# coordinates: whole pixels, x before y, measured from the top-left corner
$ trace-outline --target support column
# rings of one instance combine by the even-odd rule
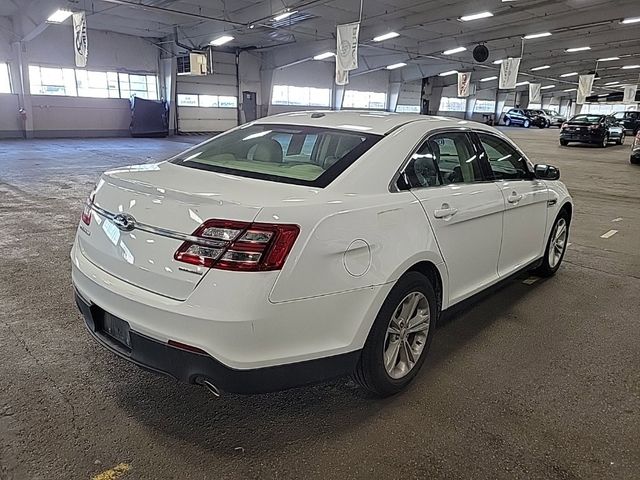
[[[402,82],[391,82],[389,84],[387,98],[387,111],[395,112],[398,103],[400,91],[402,86]]]
[[[168,104],[169,124],[169,135],[174,136],[177,130],[177,61],[175,56],[171,58],[162,58],[160,61],[160,67],[161,89],[160,93],[162,97]]]
[[[18,80],[17,85],[17,89],[19,104],[19,110],[16,114],[20,120],[24,138],[29,139],[34,137],[33,111],[29,85],[30,85],[29,77],[28,62],[25,61],[24,54],[25,45],[21,42],[16,42],[12,44],[13,56],[16,59]]]
[[[475,107],[477,100],[477,96],[469,96],[471,97],[467,97],[466,104],[465,115],[465,119],[470,120],[472,120]]]
[[[271,104],[272,94],[272,89],[274,72],[273,68],[260,69],[260,80],[261,100],[261,104],[258,110],[258,118],[260,118],[269,115],[269,109]]]

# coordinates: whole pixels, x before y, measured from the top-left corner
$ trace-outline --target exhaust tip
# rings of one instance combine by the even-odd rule
[[[201,385],[204,387],[217,398],[220,398],[221,394],[220,390],[216,387],[213,383],[206,379],[201,379]]]

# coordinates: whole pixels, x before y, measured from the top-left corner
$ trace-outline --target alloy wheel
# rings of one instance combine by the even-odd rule
[[[551,236],[549,251],[548,256],[549,266],[553,269],[559,264],[566,248],[568,232],[566,218],[560,218],[555,226]]]
[[[430,324],[430,313],[429,302],[423,293],[415,291],[408,294],[397,306],[390,320],[385,337],[383,362],[386,372],[392,379],[400,379],[406,376],[413,368],[422,354],[427,341]]]

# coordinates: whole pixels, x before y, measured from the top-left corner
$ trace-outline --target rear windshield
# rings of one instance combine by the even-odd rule
[[[584,123],[596,123],[600,122],[603,118],[603,116],[599,115],[576,115],[569,121],[571,122]]]
[[[381,136],[351,131],[345,131],[323,128],[265,124],[251,125],[234,130],[214,138],[172,159],[171,163],[199,169],[283,183],[289,183],[319,187],[325,187],[357,159],[382,138]]]

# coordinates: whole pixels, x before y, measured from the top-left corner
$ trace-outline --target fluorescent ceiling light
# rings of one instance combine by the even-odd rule
[[[406,66],[407,64],[403,62],[398,62],[400,63],[392,64],[387,66],[386,69],[391,70],[392,70]]]
[[[640,68],[640,65],[629,65],[621,67],[624,70],[635,69]]]
[[[565,50],[568,53],[580,52],[581,51],[591,50],[591,47],[587,46],[588,47],[581,47],[569,48]]]
[[[395,32],[389,32],[387,33],[373,38],[373,41],[378,42],[384,41],[390,39],[395,38],[399,36],[399,33]]]
[[[223,35],[211,41],[210,44],[214,46],[220,46],[229,42],[233,40],[234,38],[233,36]]]
[[[556,87],[556,85],[549,85],[541,87],[541,90],[544,90],[551,89]]]
[[[448,71],[440,73],[439,76],[443,77],[453,75],[458,73],[458,71],[456,70],[450,70],[452,71]]]
[[[640,17],[634,17],[630,18],[626,18],[620,23],[625,24],[629,24],[636,23],[640,22]]]
[[[610,57],[599,59],[598,58],[598,62],[604,62],[620,60],[620,57],[614,56],[615,57]]]
[[[568,89],[562,91],[564,92],[570,92],[577,91],[577,89],[575,88],[571,88],[573,89]]]
[[[458,19],[463,22],[470,21],[486,18],[493,17],[493,13],[486,11],[480,13],[463,16]]]
[[[314,60],[323,60],[334,56],[335,54],[332,52],[325,52],[314,56],[313,59]]]
[[[516,86],[522,86],[527,85],[531,82],[527,81],[522,81],[524,82],[520,82],[516,83]]]
[[[615,82],[610,82],[603,84],[606,86],[608,86],[620,84],[620,81],[613,81]]]
[[[298,12],[297,10],[293,10],[291,11],[287,11],[282,13],[278,15],[273,18],[273,21],[279,21],[289,17],[290,16]]]
[[[450,55],[463,52],[467,50],[467,48],[465,47],[457,47],[452,49],[444,51],[443,54],[444,55]]]
[[[52,14],[47,18],[47,21],[53,23],[61,23],[63,22],[72,15],[72,11],[62,9],[58,9]]]
[[[553,34],[549,32],[543,32],[541,33],[531,34],[524,36],[524,39],[533,39],[551,36]]]
[[[498,65],[503,63],[505,61],[502,59],[497,59],[499,60],[495,60],[494,59],[493,64]]]
[[[536,71],[548,69],[551,67],[548,65],[543,65],[545,66],[534,67],[536,68],[531,68],[531,71]]]
[[[560,75],[560,77],[565,78],[574,76],[578,75],[578,72],[570,72],[572,73],[567,73]]]
[[[487,77],[480,79],[481,82],[485,82],[495,80],[499,77],[496,76],[489,76],[491,77]]]

